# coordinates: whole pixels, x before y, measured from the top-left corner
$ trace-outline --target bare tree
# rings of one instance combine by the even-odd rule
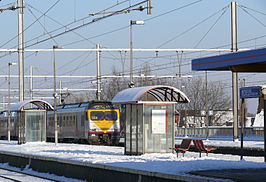
[[[102,96],[103,100],[112,100],[113,97],[119,92],[127,88],[128,88],[128,81],[124,78],[118,77],[116,78],[111,78],[108,80],[106,80],[106,82],[102,87]],[[120,75],[119,72],[116,71],[115,67],[113,67],[112,74],[115,75]]]
[[[200,116],[199,114],[201,110],[205,110],[206,108],[205,95],[206,97],[205,88],[205,80],[202,79],[202,77],[196,77],[198,78],[193,78],[188,80],[184,80],[181,88],[183,92],[187,95],[190,100],[190,103],[181,106],[180,108],[181,110],[185,110],[194,111],[194,120],[196,119],[195,118]],[[210,81],[209,80],[207,89],[208,99],[208,110],[227,110],[232,107],[231,106],[231,100],[230,95],[225,93],[224,84],[221,82],[214,81]],[[216,120],[217,122],[218,118],[212,118],[212,123],[209,124],[213,125],[217,125]]]

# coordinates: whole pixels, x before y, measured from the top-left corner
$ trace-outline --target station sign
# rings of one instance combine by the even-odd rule
[[[257,86],[253,87],[244,87],[240,88],[240,98],[256,98],[260,97],[261,93],[261,87]]]

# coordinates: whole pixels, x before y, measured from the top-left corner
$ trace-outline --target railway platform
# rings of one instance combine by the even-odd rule
[[[70,178],[91,181],[122,181],[133,182],[138,181],[142,182],[151,181],[197,181],[201,182],[224,181],[266,181],[266,165],[263,161],[263,157],[248,157],[241,161],[239,160],[239,156],[233,155],[209,153],[209,157],[202,156],[200,159],[198,153],[190,151],[184,158],[176,158],[176,154],[146,154],[139,156],[132,156],[124,155],[124,148],[120,147],[98,146],[70,144],[58,144],[41,142],[35,143],[28,143],[21,145],[14,143],[9,143],[6,141],[0,141],[0,163],[7,163],[12,166],[22,169],[29,168],[38,172],[49,173]],[[259,162],[253,160],[252,158],[260,159]]]

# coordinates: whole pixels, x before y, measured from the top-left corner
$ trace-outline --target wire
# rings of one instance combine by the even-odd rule
[[[181,36],[187,33],[195,28],[201,24],[214,16],[225,9],[227,7],[225,7],[220,10],[211,15],[200,22],[194,25],[188,29],[181,33],[168,40],[161,44],[162,45],[157,46],[157,48],[160,48],[165,45],[171,42]]]
[[[225,13],[228,9],[229,7],[228,5],[226,9],[225,7],[225,9],[222,13],[210,28],[200,40],[194,47],[194,48],[198,47],[198,46],[201,42],[207,35],[217,23]]]
[[[55,2],[52,6],[47,9],[45,13],[36,20],[23,30],[23,33],[27,30],[33,25],[42,17],[46,14],[59,3],[60,0],[59,0]],[[18,37],[18,35],[15,36],[2,45],[0,47],[1,48],[10,42]]]
[[[29,6],[40,13],[43,13],[44,15],[44,17],[46,17],[53,21],[54,22],[62,26],[63,27],[67,28],[66,29],[68,28],[64,26],[66,25],[64,25],[58,21],[49,16],[42,12],[30,5],[27,6]],[[83,39],[84,40],[86,40],[90,43],[94,45],[97,43],[95,43],[92,41],[91,41],[87,38],[83,36],[75,31],[71,32],[77,35]],[[50,32],[46,33],[49,34],[49,33]],[[64,44],[63,46],[65,46]]]
[[[146,22],[151,20],[165,15],[173,12],[184,8],[192,5],[197,3],[201,1],[202,1],[204,0],[199,0],[188,4],[181,7],[176,8],[167,12],[161,14],[154,17],[143,20]],[[89,39],[91,39],[103,36],[109,34],[122,30],[126,29],[131,25],[126,25],[128,26],[124,26],[110,31],[96,35],[88,38]],[[80,40],[66,44],[66,46],[82,42],[83,41],[85,40]]]
[[[57,37],[73,31],[84,27],[94,23],[96,22],[112,16],[115,15],[119,14],[122,11],[132,8],[141,4],[147,1],[143,1],[139,3],[138,3],[123,9],[116,12],[112,13],[108,15],[103,16],[99,18],[93,19],[93,20],[86,23],[83,23],[83,24],[70,29],[66,30],[63,32],[56,34],[51,37],[43,39],[35,43],[33,43],[29,45],[25,46],[25,48],[27,48],[44,42],[51,39],[51,38],[55,38]]]
[[[251,10],[252,11],[259,13],[266,16],[266,13],[261,12],[250,8],[243,5],[241,5],[237,4],[239,7]]]
[[[241,6],[239,6],[241,9],[253,18],[260,24],[265,27],[266,27],[266,25],[259,20],[259,19],[254,16]]]
[[[28,10],[37,21],[41,26],[44,30],[50,37],[54,42],[57,46],[58,44],[54,38],[53,39],[51,34],[49,34],[49,33],[46,29],[45,27],[38,19],[33,13],[30,8],[26,7]]]
[[[144,20],[145,21],[147,21],[160,17],[173,12],[179,10],[190,6],[200,2],[204,0],[197,0],[199,1],[195,1],[191,3],[185,5],[174,9],[158,15]]]

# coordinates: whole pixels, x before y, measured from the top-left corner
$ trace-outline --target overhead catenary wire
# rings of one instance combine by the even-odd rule
[[[176,39],[192,30],[200,25],[214,16],[222,11],[226,8],[230,6],[229,5],[225,7],[220,10],[219,10],[211,15],[204,19],[198,23],[192,26],[186,30],[182,32],[170,39],[164,42],[158,46],[156,47],[159,48],[160,48],[171,42]]]
[[[260,24],[265,27],[266,27],[266,25],[260,21],[260,20],[250,13],[245,9],[243,8],[245,7],[239,6],[242,10],[254,19]]]
[[[195,48],[199,47],[198,46],[207,35],[213,28],[225,13],[229,8],[229,6],[227,6],[221,14],[214,23],[204,35],[198,42],[194,47]]]
[[[32,26],[39,20],[41,19],[39,18],[41,18],[51,10],[61,1],[59,0],[57,0],[54,4],[47,9],[45,13],[38,18],[23,30],[23,33],[25,33],[25,31],[26,31]],[[10,42],[17,38],[19,36],[17,35],[15,36],[14,37],[10,39],[6,42],[0,46],[0,48],[1,48],[6,45]]]
[[[45,38],[43,39],[38,41],[35,43],[30,44],[25,46],[25,48],[27,48],[44,42],[51,39],[51,38],[55,38],[65,34],[73,31],[84,27],[94,23],[96,22],[112,16],[115,15],[119,14],[120,11],[123,11],[127,9],[132,8],[141,4],[147,1],[143,1],[139,3],[137,3],[126,8],[124,8],[116,12],[112,13],[108,15],[103,16],[99,18],[94,19],[86,23],[83,23],[83,24],[70,29],[66,30],[63,32],[61,32],[52,36],[53,37]]]
[[[201,1],[204,1],[202,0],[197,0],[199,1],[195,1],[191,3],[189,3],[183,6],[179,7],[176,8],[161,14],[155,16],[150,18],[144,19],[145,22],[155,19],[168,14],[182,9],[193,5]],[[130,25],[125,26],[121,27],[102,33],[94,36],[89,37],[89,39],[92,39],[107,35],[115,32],[123,30],[129,28]],[[83,41],[85,40],[77,40],[79,41],[75,41],[67,44],[64,46],[67,46],[82,42]]]

